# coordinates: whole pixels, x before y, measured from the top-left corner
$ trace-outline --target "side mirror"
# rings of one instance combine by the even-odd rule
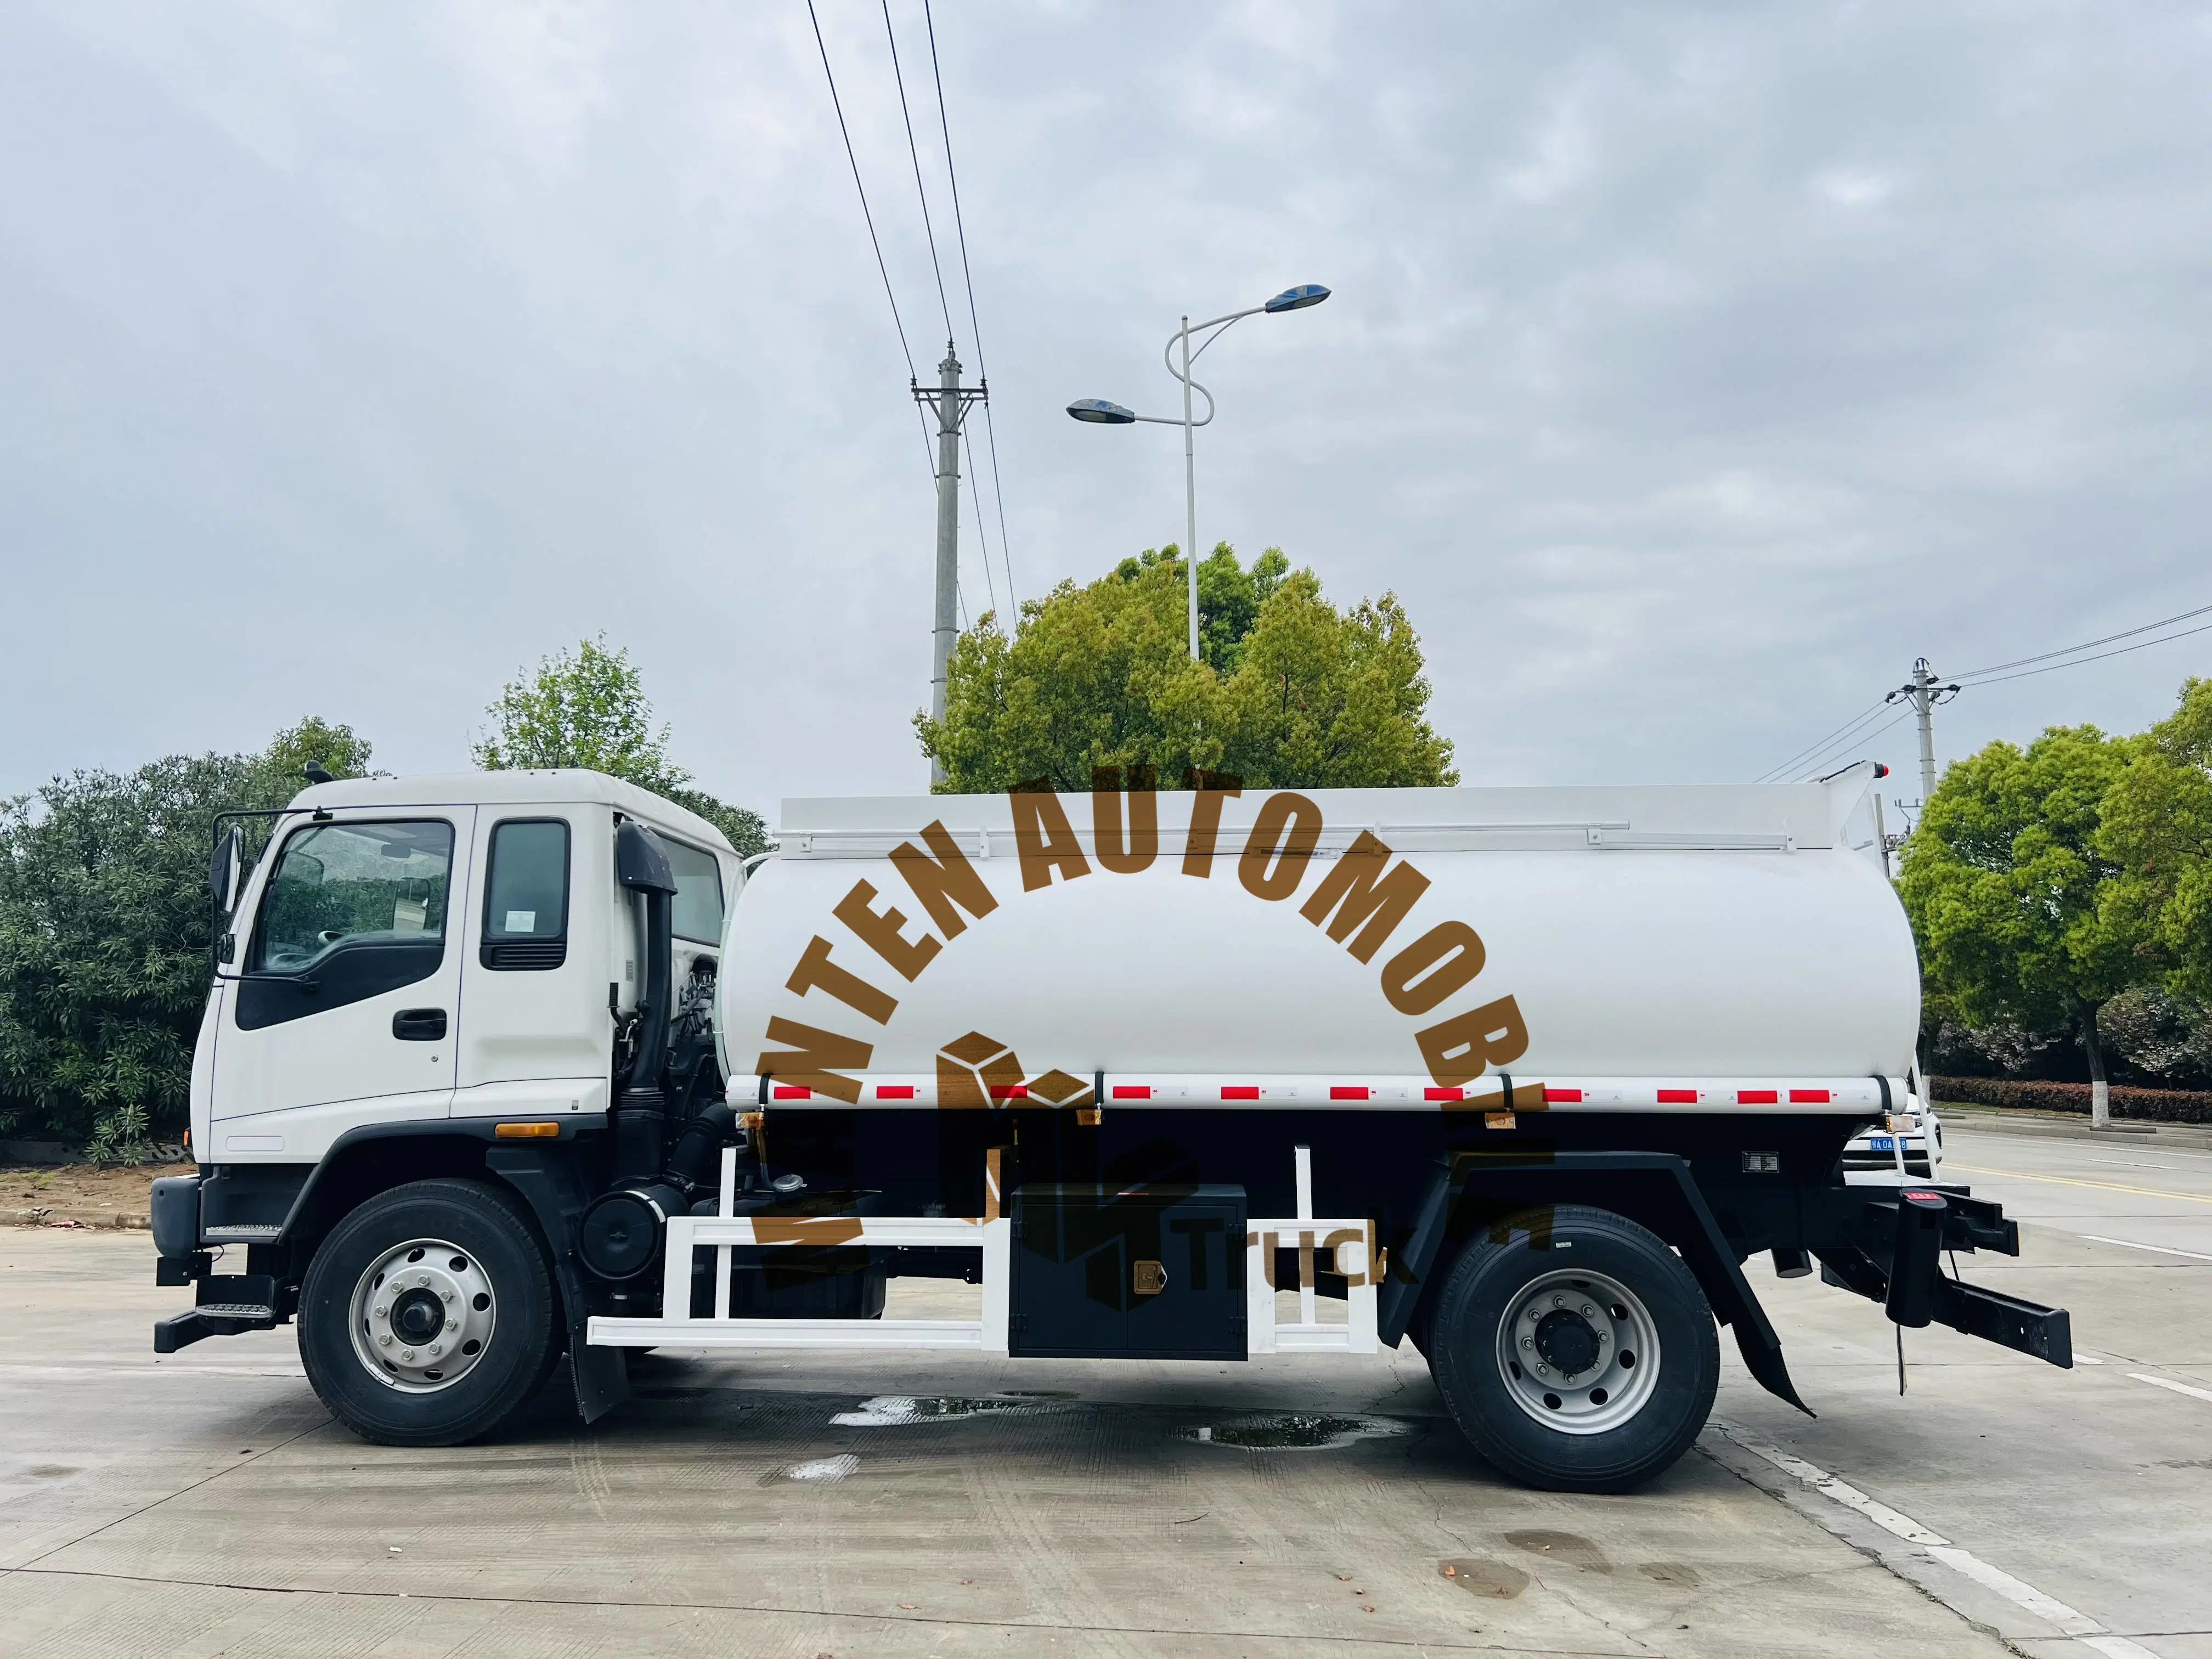
[[[237,903],[242,882],[244,836],[242,826],[234,823],[216,842],[211,852],[210,868],[210,890],[218,917],[228,917]]]

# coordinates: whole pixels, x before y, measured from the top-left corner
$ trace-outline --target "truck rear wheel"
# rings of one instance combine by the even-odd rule
[[[1432,1372],[1456,1424],[1484,1458],[1516,1481],[1545,1490],[1599,1492],[1628,1490],[1660,1474],[1682,1455],[1705,1423],[1716,1394],[1719,1365],[1717,1330],[1707,1301],[1691,1271],[1656,1236],[1626,1218],[1590,1207],[1564,1206],[1516,1216],[1465,1249],[1439,1288],[1428,1346]]]
[[[543,1250],[519,1206],[495,1188],[477,1182],[441,1179],[411,1183],[369,1199],[344,1218],[319,1248],[303,1284],[299,1313],[301,1355],[310,1382],[326,1407],[356,1435],[377,1443],[417,1446],[454,1444],[489,1434],[524,1406],[547,1375],[551,1355],[556,1293]]]

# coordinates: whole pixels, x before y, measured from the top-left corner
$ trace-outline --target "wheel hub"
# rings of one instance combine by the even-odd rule
[[[1552,1369],[1570,1378],[1589,1369],[1600,1355],[1606,1340],[1584,1316],[1570,1308],[1554,1308],[1537,1320],[1534,1335],[1534,1349]]]
[[[352,1299],[351,1331],[355,1352],[367,1369],[387,1385],[404,1392],[434,1393],[456,1383],[478,1364],[493,1334],[497,1310],[490,1280],[473,1257],[447,1241],[415,1238],[385,1252],[361,1275]]]
[[[1642,1301],[1625,1285],[1606,1275],[1569,1270],[1540,1273],[1511,1297],[1498,1324],[1496,1359],[1505,1389],[1524,1413],[1551,1429],[1575,1435],[1601,1434],[1627,1422],[1649,1401],[1659,1377],[1660,1353],[1656,1323]]]

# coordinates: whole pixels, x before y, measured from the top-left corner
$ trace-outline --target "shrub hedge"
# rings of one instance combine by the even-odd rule
[[[1930,1076],[1928,1080],[1934,1099],[1990,1106],[2087,1115],[2091,1109],[2092,1085],[2086,1083]],[[2212,1123],[2212,1091],[2166,1091],[2115,1085],[2110,1088],[2111,1109],[2114,1117],[2185,1123]]]

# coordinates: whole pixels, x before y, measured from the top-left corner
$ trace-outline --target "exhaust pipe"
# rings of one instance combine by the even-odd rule
[[[614,1115],[614,1177],[617,1185],[648,1179],[661,1169],[664,1153],[665,1098],[659,1078],[667,1043],[673,994],[672,899],[677,889],[670,863],[656,836],[640,823],[627,819],[617,828],[617,879],[625,888],[643,896],[646,918],[645,975],[635,1049]]]

